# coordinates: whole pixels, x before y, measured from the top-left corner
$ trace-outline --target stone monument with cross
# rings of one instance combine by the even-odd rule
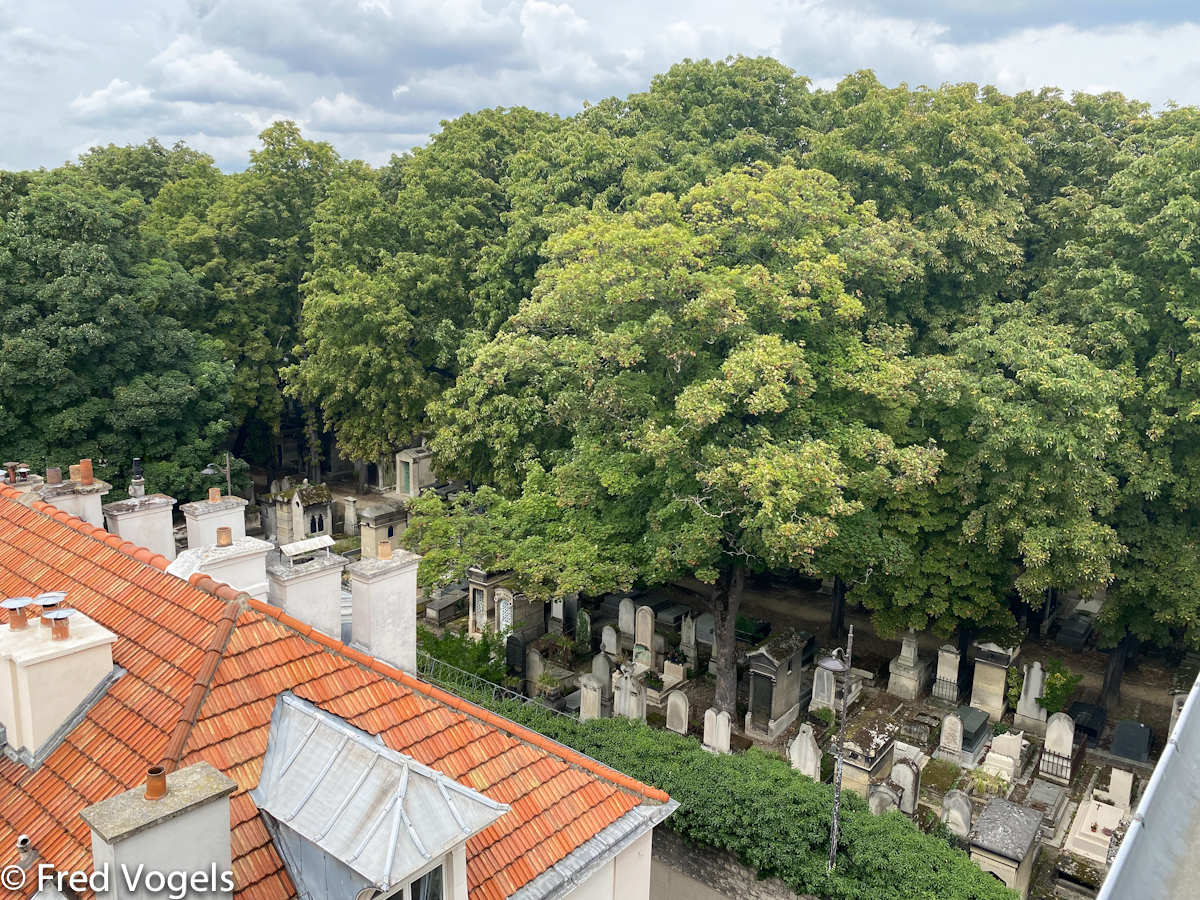
[[[888,693],[906,700],[915,700],[921,697],[928,685],[932,671],[931,659],[919,657],[916,630],[910,629],[903,635],[901,653],[891,663]]]

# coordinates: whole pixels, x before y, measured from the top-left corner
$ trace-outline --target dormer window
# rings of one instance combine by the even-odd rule
[[[453,900],[466,895],[466,841],[501,817],[509,808],[384,745],[381,740],[286,692],[275,703],[259,785],[251,793],[302,900]]]

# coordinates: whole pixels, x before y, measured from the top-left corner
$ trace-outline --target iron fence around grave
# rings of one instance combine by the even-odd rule
[[[496,704],[508,701],[524,704],[530,702],[530,698],[525,695],[458,668],[423,651],[418,650],[417,657],[418,673],[426,680],[470,701]],[[546,710],[561,716],[574,719],[576,715],[546,706]]]
[[[962,695],[959,683],[949,679],[937,678],[934,683],[932,691],[933,697],[940,700],[956,703]]]
[[[1053,753],[1043,748],[1038,765],[1039,773],[1068,784],[1072,782],[1081,765],[1086,754],[1087,744],[1085,739],[1074,746],[1072,756],[1068,757]]]

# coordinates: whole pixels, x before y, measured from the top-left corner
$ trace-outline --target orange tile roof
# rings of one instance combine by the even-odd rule
[[[276,609],[197,573],[186,583],[164,572],[168,560],[38,501],[26,507],[15,490],[0,485],[0,595],[9,596],[52,590],[68,590],[70,603],[117,635],[113,661],[127,670],[36,772],[0,755],[0,849],[0,867],[11,863],[17,835],[28,834],[44,859],[63,871],[91,867],[90,832],[78,814],[83,808],[143,783],[146,767],[160,762],[170,767],[206,760],[239,783],[231,802],[231,839],[237,896],[243,900],[287,900],[297,895],[247,791],[257,787],[275,696],[287,689],[370,733],[380,734],[388,745],[513,808],[467,843],[469,895],[473,900],[506,898],[642,802],[667,802],[667,796],[548,739],[333,640]]]

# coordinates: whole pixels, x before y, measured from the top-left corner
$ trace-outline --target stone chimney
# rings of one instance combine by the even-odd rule
[[[337,640],[341,640],[341,591],[342,573],[349,562],[343,557],[320,549],[311,558],[293,562],[287,559],[267,567],[270,603],[284,610],[290,615],[314,627]]]
[[[352,643],[368,654],[391,664],[411,674],[416,674],[416,629],[417,567],[422,557],[406,551],[393,552],[388,541],[380,541],[376,558],[361,559],[349,565],[352,597]]]
[[[25,463],[13,462],[6,462],[0,472],[0,482],[22,493],[39,488],[43,483],[42,477],[32,473],[29,466]]]
[[[217,528],[224,526],[230,527],[233,540],[245,537],[245,509],[249,502],[244,498],[232,496],[220,496],[220,488],[212,488],[208,499],[185,504],[180,507],[185,516],[188,546],[189,550],[217,545]]]
[[[276,547],[269,542],[251,537],[234,537],[235,532],[221,532],[229,535],[229,543],[223,546],[214,533],[212,545],[196,547],[181,552],[165,571],[187,581],[195,573],[203,573],[240,591],[246,592],[256,599],[265,601],[268,597],[268,584],[266,570],[266,555]],[[246,501],[240,499],[242,504],[236,511],[239,517]]]
[[[149,769],[146,786],[135,788],[81,810],[80,815],[90,828],[94,871],[108,866],[108,890],[96,893],[98,900],[150,900],[182,894],[188,900],[230,900],[233,888],[230,815],[230,796],[238,785],[207,762],[200,762],[166,775],[158,766]],[[159,886],[157,872],[165,878],[176,872],[186,873],[186,887]],[[136,891],[128,891],[125,873],[132,879],[141,866],[141,878]]]
[[[169,496],[159,493],[146,495],[140,458],[134,458],[133,463],[133,477],[129,489],[130,499],[123,501],[107,504],[102,507],[106,530],[139,546],[145,547],[169,560],[174,560],[176,555],[173,527],[172,511],[177,501]]]
[[[49,627],[42,627],[36,617],[21,628],[14,607],[23,599],[25,610],[41,611],[43,607],[26,598],[14,598],[13,602],[5,601],[4,606],[10,612],[7,623],[0,626],[0,720],[7,728],[7,743],[28,765],[39,759],[52,737],[100,695],[114,675],[112,647],[116,636],[77,610],[59,609],[42,612]]]
[[[111,489],[111,484],[94,478],[91,459],[83,459],[79,464],[70,466],[71,478],[64,482],[61,478],[61,470],[49,469],[44,483],[36,488],[39,499],[96,527],[106,527],[102,502]]]

